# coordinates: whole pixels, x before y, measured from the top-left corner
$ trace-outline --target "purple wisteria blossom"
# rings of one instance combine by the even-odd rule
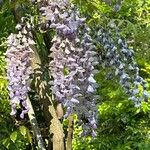
[[[118,76],[120,81],[120,84],[124,89],[129,96],[129,99],[132,100],[136,107],[142,106],[141,105],[142,100],[147,100],[150,96],[150,95],[147,91],[147,87],[146,82],[140,75],[139,72],[139,68],[133,56],[134,52],[131,48],[129,48],[126,41],[122,39],[117,28],[113,25],[116,35],[115,36],[115,41],[113,38],[110,31],[109,32],[104,29],[100,29],[97,35],[97,40],[104,48],[104,54],[106,59],[103,60],[104,64],[103,68],[104,67],[110,67],[112,68],[112,72],[114,72],[115,76]]]
[[[79,12],[75,10],[74,6],[69,4],[68,1],[54,1],[49,3],[48,7],[42,7],[41,10],[47,22],[51,22],[50,23],[48,28],[55,29],[56,34],[52,41],[53,44],[50,50],[51,52],[50,56],[52,60],[49,65],[49,69],[54,80],[50,82],[52,89],[53,94],[55,95],[55,99],[60,103],[62,103],[66,110],[65,118],[71,114],[76,113],[84,130],[84,135],[92,134],[94,136],[96,135],[95,131],[97,127],[96,114],[97,114],[96,101],[97,97],[95,94],[97,86],[96,80],[94,79],[95,71],[94,66],[98,64],[97,55],[95,51],[95,46],[93,45],[91,36],[89,35],[90,29],[86,25],[85,18],[80,18]]]
[[[27,38],[27,31],[25,27],[22,28],[20,24],[15,27],[19,30],[19,33],[17,34],[12,34],[8,37],[8,41],[7,42],[8,48],[6,52],[7,70],[7,75],[9,83],[8,84],[8,88],[10,99],[11,109],[12,107],[11,115],[16,115],[17,111],[17,108],[21,108],[22,110],[20,116],[23,120],[25,114],[27,113],[29,109],[26,103],[27,96],[28,92],[30,89],[30,76],[32,73],[31,61],[31,57],[33,52],[31,48],[30,47],[31,44],[35,44],[34,43],[31,38]]]

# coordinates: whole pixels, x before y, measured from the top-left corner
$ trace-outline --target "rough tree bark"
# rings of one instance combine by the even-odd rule
[[[39,150],[46,150],[45,147],[42,137],[40,130],[38,126],[38,125],[35,115],[32,105],[29,98],[27,98],[27,104],[29,107],[30,108],[28,114],[29,118],[32,128],[35,138],[36,138]]]
[[[68,118],[69,123],[68,124],[68,132],[66,146],[66,150],[72,150],[72,146],[73,132],[74,123],[73,120],[73,116],[70,115]]]
[[[41,74],[42,76],[41,67],[42,66],[40,58],[38,54],[35,46],[32,46],[34,53],[32,64],[33,68],[35,71],[35,85],[38,95],[39,93],[41,103],[42,103],[44,109],[43,109],[47,124],[49,126],[49,130],[52,137],[52,149],[55,150],[63,150],[65,149],[64,140],[64,134],[62,125],[60,121],[57,116],[55,108],[53,104],[53,102],[51,98],[51,92],[49,87],[46,81],[42,81]],[[51,142],[50,140],[49,142]]]

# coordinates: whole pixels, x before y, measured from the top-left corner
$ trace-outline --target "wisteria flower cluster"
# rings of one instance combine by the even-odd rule
[[[96,51],[97,47],[96,47],[90,34],[91,30],[86,23],[86,19],[81,17],[77,9],[67,0],[52,0],[51,2],[44,1],[44,3],[40,10],[42,14],[41,20],[45,20],[46,29],[51,29],[55,31],[55,35],[51,41],[52,45],[50,49],[50,58],[49,69],[51,73],[52,79],[49,83],[51,85],[51,89],[56,101],[64,106],[65,112],[66,112],[64,116],[66,118],[73,113],[77,114],[79,122],[83,129],[83,135],[89,135],[96,136],[97,122],[97,114],[96,101],[100,97],[96,95],[96,90],[98,86],[94,77],[97,72],[95,65],[106,67],[110,67],[115,75],[119,78],[120,83],[125,90],[131,100],[134,102],[135,106],[140,106],[143,99],[147,99],[149,97],[145,80],[139,75],[139,68],[133,57],[134,52],[128,46],[126,41],[120,36],[118,31],[116,30],[115,40],[110,32],[102,28],[98,30],[96,41],[105,49],[101,54],[105,56],[100,61]],[[29,47],[35,43],[32,39],[31,28],[32,28],[30,24],[23,25],[19,23],[16,27],[18,31],[18,34],[11,34],[8,39],[8,48],[6,53],[7,69],[7,74],[9,82],[8,90],[9,90],[10,101],[12,108],[11,115],[16,115],[18,107],[22,109],[20,116],[22,119],[29,109],[26,103],[27,95],[30,88],[30,84],[32,71],[31,62],[33,50]]]
[[[15,27],[19,30],[18,34],[12,34],[8,37],[8,41],[7,42],[8,48],[6,52],[7,70],[7,75],[9,83],[8,87],[10,99],[11,109],[12,107],[11,115],[16,115],[17,111],[17,108],[21,108],[22,110],[20,116],[23,120],[25,114],[27,113],[29,109],[26,103],[27,96],[28,92],[30,89],[30,77],[32,73],[31,60],[32,54],[33,52],[31,48],[30,47],[31,44],[35,44],[34,43],[30,36],[29,38],[27,35],[28,34],[28,30],[27,32],[28,27],[24,27],[20,24],[19,24]]]
[[[145,80],[139,75],[139,70],[138,66],[133,57],[134,51],[130,48],[128,46],[125,40],[122,39],[117,28],[115,29],[116,35],[115,34],[115,39],[114,41],[112,34],[111,36],[111,32],[107,32],[106,30],[102,29],[99,30],[97,37],[97,39],[104,48],[105,52],[104,67],[108,66],[113,68],[115,75],[119,77],[120,83],[125,90],[128,95],[129,95],[129,99],[131,99],[137,107],[141,105],[141,101],[144,100],[146,100],[149,96],[148,91],[147,93],[147,88]]]
[[[50,23],[48,28],[55,29],[56,34],[52,41],[53,44],[50,50],[51,52],[50,56],[52,60],[49,65],[51,73],[53,79],[50,83],[52,86],[52,91],[55,96],[56,100],[64,105],[66,109],[66,113],[64,117],[68,117],[71,113],[76,113],[84,130],[84,135],[92,134],[94,136],[96,135],[95,130],[97,128],[96,115],[97,110],[96,107],[96,100],[97,96],[95,94],[97,86],[94,76],[96,72],[94,66],[98,64],[97,56],[96,58],[97,53],[94,51],[96,47],[93,45],[91,37],[89,34],[90,30],[86,25],[85,18],[80,18],[78,11],[71,5],[66,1],[54,1],[49,3],[48,7],[42,7],[40,11],[43,11],[43,16],[45,16],[47,22],[51,22]]]

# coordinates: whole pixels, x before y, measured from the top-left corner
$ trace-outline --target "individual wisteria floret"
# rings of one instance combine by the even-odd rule
[[[9,93],[10,99],[11,109],[12,107],[11,115],[15,116],[17,112],[17,108],[21,108],[22,112],[21,112],[20,116],[23,120],[25,114],[27,113],[29,109],[26,103],[27,96],[28,92],[30,89],[30,77],[32,73],[31,60],[32,55],[33,51],[29,46],[34,44],[34,43],[30,36],[29,38],[28,30],[27,32],[28,27],[23,27],[21,26],[23,25],[19,24],[15,27],[19,30],[18,34],[11,34],[8,38],[7,44],[8,48],[6,52],[7,70],[8,86]]]
[[[97,36],[97,39],[100,43],[104,47],[105,51],[104,67],[112,67],[115,73],[114,74],[119,77],[120,83],[125,90],[128,95],[129,95],[129,99],[131,99],[137,107],[141,105],[141,101],[146,99],[149,98],[149,95],[147,91],[147,88],[145,80],[139,75],[139,70],[138,66],[133,57],[134,51],[128,47],[126,42],[121,37],[119,34],[118,29],[115,28],[115,32],[116,32],[114,39],[111,33],[111,31],[108,32],[104,29],[100,29]]]
[[[96,135],[95,131],[97,127],[96,117],[97,113],[96,102],[97,97],[95,94],[97,86],[94,76],[96,72],[94,66],[98,64],[97,55],[95,51],[95,47],[92,42],[92,40],[89,34],[90,30],[86,25],[85,18],[80,18],[77,10],[75,10],[74,6],[69,4],[68,1],[54,1],[49,3],[48,7],[42,7],[41,10],[44,13],[41,15],[45,16],[47,22],[49,22],[48,27],[55,30],[56,34],[52,41],[53,44],[50,50],[51,52],[50,56],[52,60],[49,65],[51,73],[53,79],[50,83],[52,86],[52,91],[57,101],[65,106],[66,110],[65,118],[69,116],[70,114],[75,113],[77,114],[84,131],[83,135],[87,135],[91,134],[94,136]]]

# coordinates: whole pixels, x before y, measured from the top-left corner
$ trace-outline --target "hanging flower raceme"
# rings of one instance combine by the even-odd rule
[[[81,124],[84,129],[84,135],[92,134],[94,136],[96,135],[95,131],[96,127],[96,115],[97,111],[96,106],[96,97],[95,93],[97,86],[96,82],[94,78],[95,72],[94,66],[98,63],[95,50],[95,46],[93,45],[92,40],[89,34],[90,30],[86,25],[84,18],[80,18],[78,13],[73,6],[68,3],[68,1],[53,1],[46,7],[42,7],[40,11],[43,11],[43,16],[45,16],[46,21],[51,23],[48,26],[56,31],[56,34],[52,41],[53,44],[50,50],[51,52],[50,57],[53,59],[50,63],[50,69],[53,79],[50,83],[52,86],[52,91],[55,96],[56,100],[64,105],[66,109],[66,113],[64,117],[68,117],[70,114],[75,113],[77,114]]]
[[[142,100],[146,100],[149,96],[147,89],[145,80],[139,75],[139,70],[138,66],[133,57],[134,51],[128,47],[126,42],[121,38],[118,31],[116,29],[116,32],[115,41],[112,37],[111,32],[106,32],[106,30],[102,29],[98,31],[98,36],[97,38],[101,45],[103,45],[103,46],[105,50],[105,54],[104,67],[111,67],[114,71],[115,72],[114,74],[119,77],[120,83],[130,97],[128,98],[130,99],[134,102],[135,106],[140,106]]]
[[[33,53],[32,49],[30,47],[31,44],[35,44],[34,43],[30,37],[27,38],[27,27],[22,27],[19,23],[16,27],[19,31],[19,33],[17,34],[12,34],[8,37],[8,41],[7,42],[8,48],[6,52],[7,70],[7,75],[9,83],[8,82],[8,87],[10,99],[11,109],[12,107],[11,115],[16,115],[17,111],[17,108],[21,108],[22,110],[21,114],[20,115],[21,118],[24,118],[24,114],[26,114],[27,113],[29,109],[26,103],[27,96],[28,92],[30,89],[30,77],[32,73],[31,62],[32,53]]]

